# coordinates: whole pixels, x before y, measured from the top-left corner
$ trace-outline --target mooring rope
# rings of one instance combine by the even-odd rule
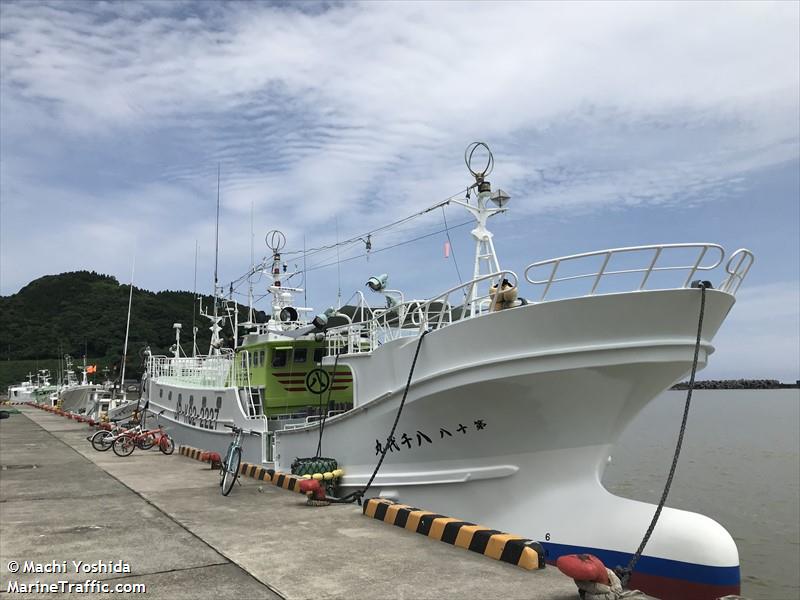
[[[327,415],[330,408],[331,395],[336,378],[340,353],[337,351],[333,367],[333,371],[331,377],[325,409],[323,412],[320,424],[318,442],[315,458],[321,458],[323,436]],[[322,410],[322,394],[320,394],[320,410]]]
[[[689,413],[698,362],[702,328],[704,316],[706,293],[706,289],[712,286],[708,281],[693,281],[691,287],[700,289],[701,293],[699,314],[696,339],[691,373],[682,421],[672,462],[668,477],[660,500],[650,524],[638,548],[626,567],[619,567],[615,569],[621,580],[622,586],[626,587],[634,569],[642,554],[655,528],[669,493],[681,450]]]
[[[373,472],[365,487],[361,490],[357,490],[341,498],[329,498],[330,501],[341,503],[351,503],[356,501],[361,505],[361,499],[368,491],[381,467],[394,436],[407,397],[423,339],[430,331],[425,329],[419,336],[415,352],[409,372],[402,399],[397,411],[393,425],[387,437],[378,462],[375,467]]]

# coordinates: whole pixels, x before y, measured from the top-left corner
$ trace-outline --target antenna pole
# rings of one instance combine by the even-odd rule
[[[336,218],[336,236],[337,244],[336,248],[337,252],[337,284],[338,289],[337,296],[337,310],[341,308],[341,281],[340,258],[339,231],[338,215]]]
[[[251,256],[251,267],[250,274],[248,277],[249,290],[248,291],[248,304],[249,308],[248,313],[248,322],[251,327],[253,323],[253,289],[252,278],[255,266],[254,263],[254,200],[251,198],[251,212],[250,216],[251,234],[250,246]],[[238,305],[237,307],[237,316],[238,314]]]
[[[193,348],[192,353],[193,357],[197,357],[197,329],[196,324],[197,302],[197,271],[198,255],[199,243],[196,239],[195,249],[194,272],[193,302],[192,328],[193,334]]]
[[[126,392],[124,386],[124,381],[129,333],[132,300],[133,284],[135,265],[135,254],[133,260],[130,285],[126,330],[123,353],[120,383],[123,394],[123,401],[126,397]]]
[[[220,354],[221,340],[219,334],[221,327],[218,325],[221,319],[218,314],[218,264],[219,242],[219,224],[220,202],[220,176],[221,166],[218,162],[218,174],[217,197],[216,215],[215,238],[215,260],[213,300],[214,304],[213,313],[213,324],[211,328],[212,333],[209,354]]]
[[[303,240],[303,277],[304,299],[304,306],[308,307],[307,293],[308,281],[307,281],[306,258],[306,235],[304,231]]]
[[[218,262],[219,240],[219,224],[220,202],[220,174],[221,166],[218,162],[218,179],[217,192],[216,215],[215,238],[215,258],[214,281],[214,296],[216,299],[218,282]]]

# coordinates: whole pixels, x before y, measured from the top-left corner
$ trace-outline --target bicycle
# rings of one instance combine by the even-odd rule
[[[114,437],[112,444],[112,449],[116,455],[122,457],[129,456],[137,446],[141,447],[145,438],[149,432],[142,432],[141,424],[135,427],[122,432]],[[108,438],[104,441],[108,443]],[[149,447],[153,447],[151,442]]]
[[[153,443],[150,447],[153,445],[157,445],[159,450],[166,455],[170,455],[174,452],[175,446],[174,442],[159,422],[159,418],[166,409],[165,409],[155,415],[157,428],[148,432],[148,435],[152,436]]]
[[[120,434],[130,430],[137,424],[132,421],[129,421],[123,424],[120,424],[121,419],[111,419],[115,424],[111,430],[102,429],[95,432],[90,436],[87,439],[95,450],[102,452],[111,449],[114,441]]]
[[[142,430],[141,425],[127,431],[120,433],[113,441],[113,449],[116,455],[123,457],[131,455],[136,447],[144,450],[148,450],[157,445],[162,454],[169,455],[173,453],[175,447],[174,442],[170,436],[164,431],[163,426],[158,423],[158,419],[164,411],[163,410],[155,416],[159,428]]]
[[[234,437],[229,446],[225,457],[220,468],[220,480],[221,492],[223,496],[228,496],[232,488],[234,482],[238,480],[239,469],[241,462],[241,446],[242,438],[244,433],[260,435],[254,431],[246,431],[234,425],[228,424],[224,425],[232,430]]]

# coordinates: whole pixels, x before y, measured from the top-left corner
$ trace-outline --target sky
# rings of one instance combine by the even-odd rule
[[[238,278],[265,255],[264,235],[274,228],[287,234],[287,251],[316,248],[364,234],[463,192],[472,181],[462,159],[466,145],[478,139],[490,144],[496,163],[490,181],[513,196],[507,213],[490,220],[501,265],[520,274],[532,262],[591,250],[656,243],[713,242],[732,252],[745,246],[755,253],[755,263],[715,344],[718,348],[702,378],[763,377],[794,381],[800,372],[800,2],[625,2],[619,3],[481,2],[168,2],[0,2],[0,294],[8,296],[39,276],[87,268],[129,281],[135,256],[135,284],[148,289],[193,289],[198,247],[197,288],[212,291],[218,169],[220,174],[219,279],[226,284]],[[410,297],[432,296],[470,276],[474,250],[464,209],[451,205],[371,236],[372,250],[367,258],[363,242],[307,256],[307,304],[322,308],[348,299],[373,274],[384,273]],[[444,258],[445,218],[450,229],[451,258]],[[298,266],[299,254],[285,255],[290,269]],[[263,295],[267,278],[260,278],[255,293]]]

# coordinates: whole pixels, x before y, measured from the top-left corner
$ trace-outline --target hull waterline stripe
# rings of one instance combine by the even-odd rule
[[[522,537],[504,533],[454,518],[396,503],[385,499],[371,498],[364,503],[362,511],[364,515],[435,539],[479,553],[491,558],[519,566],[528,570],[545,568],[545,551],[539,543]]]
[[[702,584],[708,584],[718,586],[740,586],[740,566],[724,567],[718,567],[655,557],[643,555],[637,564],[635,574],[644,574]],[[628,553],[596,548],[553,543],[549,542],[541,542],[547,553],[547,561],[554,563],[561,555],[572,554],[589,553],[595,555],[607,565],[612,568],[617,565],[625,565],[630,559],[633,553]]]

